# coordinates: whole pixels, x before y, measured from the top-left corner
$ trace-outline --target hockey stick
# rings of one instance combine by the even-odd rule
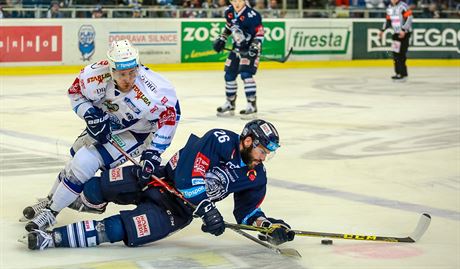
[[[421,216],[415,229],[410,236],[404,237],[376,236],[378,235],[365,235],[347,234],[333,233],[319,232],[307,231],[293,230],[297,236],[324,237],[340,239],[344,239],[366,241],[380,241],[396,243],[415,243],[421,238],[428,228],[430,224],[431,220],[431,216],[424,212]],[[248,225],[234,224],[228,224],[236,228],[255,231],[262,232],[269,232],[272,230],[270,228],[258,227]]]
[[[258,56],[262,59],[268,60],[269,61],[273,61],[281,63],[285,63],[289,58],[293,50],[293,47],[291,47],[287,54],[284,57],[280,58],[274,58],[262,55]],[[244,55],[248,55],[248,52],[246,51],[238,51],[227,48],[223,48],[223,50],[236,53],[239,54],[237,53]]]
[[[225,226],[230,229],[243,236],[271,250],[278,254],[290,257],[301,257],[300,253],[294,249],[282,249],[278,248],[259,239],[245,232],[239,228],[234,226],[238,224],[233,224],[225,222]],[[179,198],[187,204],[193,209],[196,209],[196,206],[188,201],[182,194],[173,187],[167,184],[167,183],[153,175],[152,176],[152,181],[147,185],[151,185],[157,183],[166,189],[166,190]],[[140,166],[139,162],[138,162],[119,146],[115,141],[111,140],[110,143],[124,156],[131,162],[136,165]]]

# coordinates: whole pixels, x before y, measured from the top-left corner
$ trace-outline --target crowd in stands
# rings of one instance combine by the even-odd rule
[[[79,10],[74,17],[81,18],[102,18],[107,17],[107,11],[111,10],[111,17],[129,17],[138,18],[167,17],[190,18],[221,18],[224,10],[229,4],[228,0],[101,0],[97,1],[89,0],[61,0],[57,1],[45,0],[0,0],[0,18],[35,18],[38,13],[33,10],[39,8],[47,10],[38,16],[44,18],[67,18],[72,16],[71,9],[77,8]],[[385,9],[391,0],[303,0],[301,8],[305,10],[303,17],[359,17],[382,18],[385,14]],[[447,18],[446,9],[460,18],[460,0],[404,0],[415,12],[415,18]],[[286,0],[287,6],[282,7],[282,0],[249,0],[249,4],[261,13],[264,18],[282,18],[286,16],[288,10],[294,10],[299,8],[299,0]],[[322,12],[318,10],[327,10],[332,12]],[[307,10],[315,10],[310,12]]]

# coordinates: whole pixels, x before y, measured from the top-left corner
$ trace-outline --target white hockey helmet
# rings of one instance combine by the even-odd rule
[[[107,53],[108,60],[111,71],[116,70],[123,70],[132,68],[140,66],[139,58],[139,54],[137,49],[133,46],[129,40],[125,39],[123,40],[113,41]]]

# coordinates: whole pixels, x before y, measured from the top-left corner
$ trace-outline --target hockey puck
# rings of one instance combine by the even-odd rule
[[[322,241],[321,239],[321,244],[326,245],[332,245],[333,243],[333,241],[329,239],[323,239]]]

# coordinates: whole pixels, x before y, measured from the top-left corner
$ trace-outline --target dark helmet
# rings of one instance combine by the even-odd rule
[[[280,147],[279,142],[279,136],[278,132],[274,126],[270,123],[264,120],[258,119],[250,121],[246,124],[243,130],[241,135],[242,139],[243,139],[249,136],[253,138],[255,146],[261,145],[273,152]]]

